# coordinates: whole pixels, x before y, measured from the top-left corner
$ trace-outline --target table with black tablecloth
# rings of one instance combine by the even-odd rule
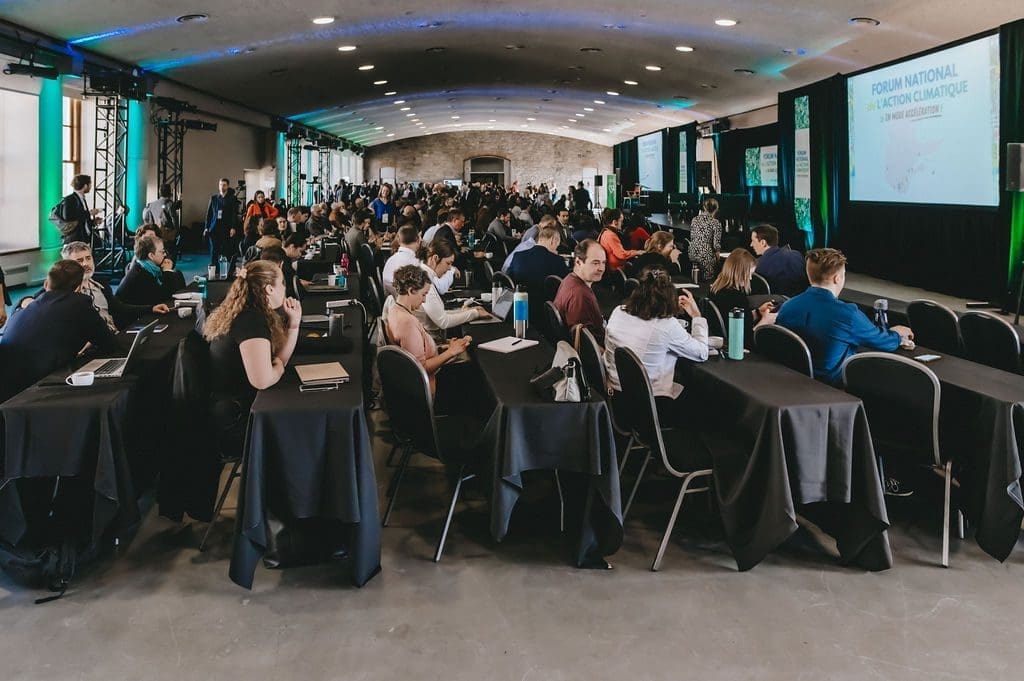
[[[715,488],[728,543],[741,570],[751,569],[797,530],[797,510],[811,517],[836,539],[842,561],[873,570],[888,569],[893,563],[887,535],[888,521],[879,474],[863,405],[858,398],[749,353],[744,360],[736,361],[713,357],[704,363],[678,362],[677,380],[687,386],[688,403],[698,410],[698,419],[713,459]]]
[[[940,418],[940,450],[957,464],[956,475],[960,483],[961,502],[968,519],[976,529],[975,536],[980,547],[1001,562],[1010,555],[1019,537],[1024,513],[1021,484],[1022,469],[1021,457],[1024,452],[1024,377],[952,356],[942,356],[939,360],[922,365],[935,372],[941,387]],[[905,357],[939,354],[920,346],[913,351],[898,351]]]
[[[362,312],[356,305],[341,309],[345,317],[346,337],[352,341],[352,351],[317,355],[295,353],[280,383],[259,392],[250,411],[230,577],[236,583],[250,589],[258,561],[272,544],[272,529],[268,519],[268,512],[285,522],[320,520],[335,528],[329,539],[346,548],[350,557],[353,582],[360,587],[377,573],[380,567],[380,528],[370,432],[367,426],[361,377],[368,368],[363,366]],[[300,392],[295,365],[339,361],[352,378],[337,389],[318,392]],[[323,314],[326,296],[309,296],[302,301],[303,314]],[[326,331],[325,323],[302,328],[303,336],[310,328]],[[347,536],[338,536],[341,526]]]
[[[531,376],[550,367],[555,348],[545,343],[506,355],[477,348],[480,343],[510,335],[512,330],[509,324],[487,325],[468,325],[463,328],[474,337],[471,354],[481,370],[496,407],[483,430],[491,499],[491,535],[499,542],[506,536],[513,509],[523,489],[523,472],[533,470],[551,470],[578,473],[587,479],[582,512],[582,532],[573,557],[578,567],[603,565],[602,557],[616,553],[622,541],[622,515],[614,436],[607,405],[596,391],[590,401],[579,403],[555,403],[541,398],[529,385]]]

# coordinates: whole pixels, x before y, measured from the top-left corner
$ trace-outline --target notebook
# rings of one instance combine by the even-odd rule
[[[525,339],[520,339],[513,336],[510,336],[480,344],[478,348],[506,354],[538,345],[540,341]]]
[[[334,385],[348,382],[350,377],[348,373],[339,362],[322,363],[296,366],[295,369],[303,386],[319,386]]]

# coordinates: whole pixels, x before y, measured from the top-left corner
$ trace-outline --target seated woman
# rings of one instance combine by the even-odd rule
[[[719,256],[723,231],[722,225],[717,218],[719,207],[718,201],[713,197],[707,197],[703,202],[702,210],[690,223],[690,243],[688,256],[691,262],[699,265],[701,272],[701,281],[710,281],[716,276],[719,270]]]
[[[634,215],[630,217],[628,224],[623,230],[623,236],[624,242],[628,242],[629,248],[636,250],[645,250],[645,244],[651,235],[645,228],[645,221],[643,217]]]
[[[301,309],[299,302],[285,296],[285,283],[280,267],[269,261],[254,261],[237,270],[237,275],[224,300],[206,319],[203,335],[210,344],[211,368],[211,410],[214,421],[228,445],[241,447],[249,411],[257,391],[274,385],[280,380],[291,357],[298,337]],[[278,311],[284,312],[284,320]]]
[[[770,299],[756,308],[752,307],[748,298],[751,288],[751,279],[756,267],[756,259],[744,248],[738,248],[733,250],[723,264],[722,271],[710,286],[710,297],[721,313],[724,321],[730,310],[738,308],[745,311],[744,347],[752,348],[753,330],[758,326],[775,323],[776,312],[771,311],[774,305]]]
[[[615,363],[615,349],[623,346],[635,352],[643,364],[650,380],[663,426],[678,425],[685,414],[681,400],[677,399],[683,392],[683,387],[673,382],[677,358],[683,357],[700,363],[708,359],[708,326],[691,295],[685,290],[678,296],[669,277],[662,270],[653,270],[642,278],[639,286],[622,305],[613,311],[606,327],[605,340],[605,360],[609,385],[617,394],[621,389]],[[691,333],[687,332],[675,317],[682,310],[691,317]]]
[[[261,231],[261,227],[264,222],[264,217],[257,215],[252,215],[245,221],[243,232],[243,238],[240,245],[240,249],[243,254],[250,248],[255,245],[260,237]]]
[[[428,272],[418,265],[406,265],[395,270],[393,285],[396,293],[393,306],[389,309],[385,322],[390,342],[410,352],[422,365],[428,376],[432,394],[437,395],[437,377],[443,366],[459,357],[468,347],[473,339],[469,336],[450,339],[446,348],[440,352],[434,340],[421,323],[416,315],[433,287]],[[459,388],[453,380],[451,389]]]
[[[164,242],[158,237],[148,235],[136,239],[135,248],[135,258],[118,288],[115,296],[122,302],[135,305],[153,306],[170,300],[173,294],[186,286],[183,275],[174,269],[174,262],[166,256]]]
[[[679,263],[680,251],[676,248],[672,232],[666,231],[658,231],[649,237],[644,245],[644,254],[633,260],[634,272],[641,273],[646,269],[663,269],[671,275],[679,274],[681,270]]]

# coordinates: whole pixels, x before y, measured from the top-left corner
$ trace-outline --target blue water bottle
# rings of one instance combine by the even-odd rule
[[[739,308],[733,308],[728,315],[728,358],[734,360],[742,360],[744,355],[744,323],[745,311]]]
[[[528,325],[528,295],[525,285],[518,285],[514,294],[514,303],[513,308],[515,337],[520,338],[525,338]]]

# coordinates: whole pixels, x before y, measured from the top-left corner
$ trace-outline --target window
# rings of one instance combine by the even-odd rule
[[[39,248],[39,99],[37,95],[0,89],[0,204],[3,208],[3,222],[0,226],[0,253]]]
[[[61,187],[65,190],[69,187],[74,176],[80,174],[81,170],[81,113],[82,103],[80,99],[69,97],[63,97],[63,156],[62,173],[63,183]]]

